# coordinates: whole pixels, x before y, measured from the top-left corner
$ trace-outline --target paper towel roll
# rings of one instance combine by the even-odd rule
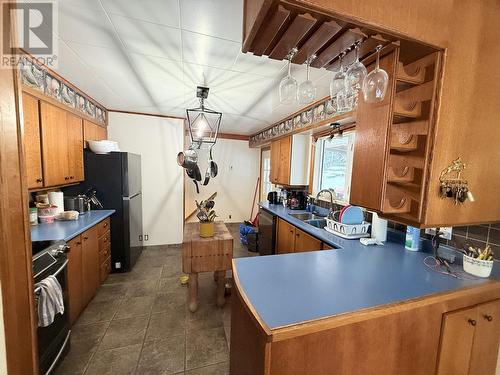
[[[53,211],[57,214],[64,211],[64,196],[63,192],[49,192],[48,195],[50,204],[57,206],[57,208]]]
[[[376,240],[381,242],[385,242],[387,238],[387,220],[381,219],[379,218],[378,214],[373,212],[372,214],[371,233],[371,237],[376,239]]]

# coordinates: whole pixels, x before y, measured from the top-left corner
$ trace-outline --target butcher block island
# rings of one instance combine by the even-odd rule
[[[191,312],[195,312],[198,307],[197,299],[198,287],[198,273],[203,272],[214,272],[214,278],[217,282],[217,306],[223,306],[225,302],[224,293],[224,287],[226,271],[231,269],[231,263],[233,256],[233,238],[226,226],[222,221],[214,222],[215,228],[213,237],[204,238],[200,236],[200,223],[187,223],[184,228],[182,266],[184,273],[189,274],[189,287],[188,304]]]
[[[231,375],[375,374],[396,375],[495,374],[500,330],[500,276],[497,268],[491,279],[455,278],[428,270],[423,262],[427,254],[405,252],[401,245],[388,243],[383,247],[359,247],[253,258],[241,258],[233,260],[233,277],[234,281],[231,323]]]

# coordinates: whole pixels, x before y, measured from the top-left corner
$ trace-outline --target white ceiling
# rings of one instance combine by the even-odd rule
[[[243,0],[65,0],[59,1],[58,64],[56,71],[109,109],[116,109],[185,117],[185,109],[198,106],[194,91],[197,85],[204,84],[210,87],[210,93],[206,106],[224,113],[220,132],[228,133],[251,134],[277,121],[299,109],[300,105],[280,105],[277,93],[279,82],[286,73],[286,63],[241,53]],[[309,73],[318,86],[318,98],[327,95],[330,76],[330,71],[313,69]],[[292,72],[299,82],[305,79],[305,66],[292,66]]]

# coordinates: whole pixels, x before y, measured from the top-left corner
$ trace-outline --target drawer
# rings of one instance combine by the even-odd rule
[[[111,270],[111,258],[109,257],[101,264],[100,269],[100,282],[103,283],[107,278]]]
[[[98,236],[102,236],[103,235],[110,230],[110,219],[109,217],[104,220],[100,222],[97,224],[98,230]]]
[[[104,262],[105,260],[110,257],[110,246],[108,243],[108,246],[99,250],[99,264],[105,263]]]
[[[106,232],[101,236],[99,238],[99,251],[103,250],[104,249],[110,245],[110,231]]]

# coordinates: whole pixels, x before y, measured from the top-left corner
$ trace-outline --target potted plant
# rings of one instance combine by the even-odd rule
[[[195,200],[198,209],[197,216],[200,222],[200,237],[206,238],[213,237],[215,232],[214,221],[217,216],[213,208],[215,204],[214,200],[204,200],[199,203]]]

